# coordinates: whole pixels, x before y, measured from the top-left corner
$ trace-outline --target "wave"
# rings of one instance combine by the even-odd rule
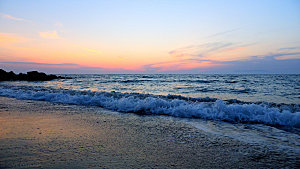
[[[219,80],[199,80],[201,79],[197,80],[187,80],[181,79],[183,80],[174,80],[175,82],[179,82],[194,83],[214,83],[218,81]]]
[[[43,88],[35,88],[26,86],[20,87],[14,87],[0,86],[0,96],[12,97],[17,99],[36,100],[58,103],[92,106],[97,106],[116,111],[130,113],[135,113],[149,115],[167,115],[176,117],[191,118],[198,118],[214,120],[219,120],[237,123],[260,123],[275,126],[287,126],[300,128],[300,116],[299,105],[285,105],[281,107],[268,103],[247,103],[232,99],[227,101],[215,99],[216,98],[191,98],[178,95],[170,95],[164,96],[148,94],[134,93],[104,92],[79,91],[71,90]]]
[[[139,79],[141,80],[126,80],[120,81],[118,82],[125,83],[135,83],[144,82],[153,81],[151,80]]]
[[[171,80],[161,79],[157,80],[149,79],[131,79],[133,80],[127,79],[129,80],[110,80],[100,81],[102,83],[141,83],[145,82],[145,83],[149,82],[158,83],[162,83],[177,82],[194,83],[213,83],[218,81],[216,80]],[[100,80],[96,80],[98,81]]]

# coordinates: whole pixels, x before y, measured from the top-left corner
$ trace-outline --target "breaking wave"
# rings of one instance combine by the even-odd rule
[[[134,93],[103,92],[81,91],[70,90],[60,89],[62,90],[41,87],[39,88],[35,88],[26,86],[20,87],[14,87],[0,86],[0,96],[11,97],[19,99],[34,100],[47,101],[57,103],[91,106],[97,106],[116,111],[130,113],[134,113],[150,115],[167,115],[176,117],[191,118],[198,118],[214,120],[219,120],[237,123],[258,123],[276,126],[287,126],[300,128],[300,116],[299,105],[288,105],[280,106],[269,103],[255,103],[243,102],[236,100],[228,100],[226,101],[213,98],[191,98],[178,95],[170,95],[164,96],[148,94]]]

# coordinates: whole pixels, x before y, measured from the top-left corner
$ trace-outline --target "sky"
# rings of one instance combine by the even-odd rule
[[[191,0],[70,0],[45,0],[41,1],[29,0],[0,0],[0,68],[7,71],[24,72],[35,70],[51,73],[155,73],[193,73],[197,74],[208,73],[247,73],[265,73],[269,74],[278,73],[300,73],[300,0],[294,0]]]

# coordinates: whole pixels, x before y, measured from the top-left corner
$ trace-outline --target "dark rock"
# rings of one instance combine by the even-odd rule
[[[13,81],[17,80],[24,81],[48,81],[56,79],[65,79],[64,77],[53,75],[46,75],[45,73],[41,72],[34,71],[28,72],[27,73],[27,74],[20,73],[17,75],[13,72],[7,72],[1,69],[0,70],[0,81]]]
[[[20,72],[18,76],[19,80],[26,80],[27,76],[26,74],[21,73]]]
[[[5,71],[1,69],[0,70],[0,80],[4,81],[5,80],[11,80],[9,78],[9,74]]]

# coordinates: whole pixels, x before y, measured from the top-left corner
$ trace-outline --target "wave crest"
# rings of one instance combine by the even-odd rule
[[[45,88],[34,89],[27,87],[0,87],[0,96],[13,97],[19,99],[37,100],[69,104],[92,106],[99,106],[104,108],[121,112],[154,115],[167,115],[176,117],[191,118],[198,118],[214,120],[219,120],[231,122],[252,123],[260,123],[270,125],[290,126],[293,127],[300,128],[300,112],[298,111],[293,112],[288,109],[281,109],[277,107],[272,107],[268,104],[260,103],[260,104],[219,100],[212,98],[188,98],[183,96],[177,95],[160,96],[148,94],[132,93],[104,92],[98,92],[63,90],[52,90]]]

